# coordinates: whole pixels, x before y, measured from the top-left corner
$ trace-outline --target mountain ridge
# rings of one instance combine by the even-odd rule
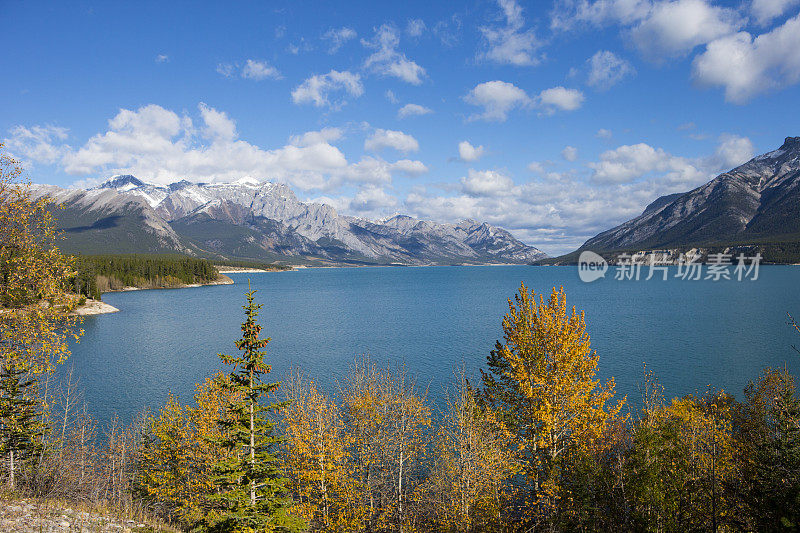
[[[727,247],[748,246],[766,249],[777,246],[780,257],[793,258],[800,250],[800,137],[787,137],[778,149],[760,155],[735,168],[720,174],[701,186],[686,192],[663,196],[650,203],[640,215],[589,239],[576,251],[563,257],[573,259],[576,252],[587,250],[603,253],[619,251],[667,249],[678,250],[691,248],[722,249]]]
[[[547,256],[542,252],[517,240],[507,230],[468,219],[454,224],[441,224],[399,214],[377,221],[340,214],[328,204],[301,202],[287,185],[246,179],[231,183],[197,183],[180,180],[164,186],[150,184],[132,175],[117,175],[90,189],[65,189],[54,186],[36,186],[35,194],[51,196],[62,209],[57,218],[62,218],[66,251],[86,253],[117,252],[112,244],[148,253],[175,252],[216,255],[222,258],[316,262],[322,264],[471,264],[530,263]],[[98,240],[107,244],[99,247],[91,244]]]

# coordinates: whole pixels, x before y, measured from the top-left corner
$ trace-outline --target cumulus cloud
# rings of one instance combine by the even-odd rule
[[[649,15],[632,30],[633,41],[646,58],[656,61],[686,54],[696,47],[728,34],[738,29],[744,22],[734,9],[713,6],[704,0],[678,0],[671,2],[659,2],[654,5]]]
[[[332,143],[342,138],[343,134],[342,130],[340,128],[328,127],[318,131],[310,131],[300,135],[290,136],[290,144],[301,147],[311,146],[317,144]]]
[[[293,90],[291,94],[294,104],[312,103],[315,107],[329,107],[335,109],[341,108],[347,101],[343,98],[331,101],[330,94],[343,92],[353,97],[360,97],[365,91],[359,74],[346,71],[331,70],[328,74],[311,76]]]
[[[263,61],[248,59],[242,69],[241,74],[242,78],[260,81],[268,78],[277,79],[281,78],[279,71],[274,67]]]
[[[389,184],[394,175],[418,176],[429,170],[422,162],[406,159],[390,162],[378,157],[364,157],[355,162],[349,162],[339,148],[330,144],[341,138],[343,132],[337,128],[328,128],[292,136],[287,145],[272,149],[264,149],[239,138],[234,120],[224,112],[201,103],[195,119],[153,104],[133,110],[122,109],[109,121],[106,131],[96,134],[75,150],[66,144],[66,129],[49,126],[15,127],[6,141],[11,149],[37,163],[56,164],[69,174],[91,179],[116,174],[133,174],[148,182],[165,184],[181,179],[208,182],[227,182],[246,177],[287,183],[303,190],[333,190],[348,184]]]
[[[419,150],[419,143],[414,137],[400,131],[377,129],[366,139],[364,145],[365,150],[376,152],[383,150],[385,148],[391,148],[404,153]]]
[[[790,9],[800,4],[800,0],[753,0],[751,6],[751,12],[760,25],[766,25],[774,19],[781,16]]]
[[[36,163],[52,164],[61,158],[67,149],[62,142],[67,139],[68,129],[51,125],[26,127],[19,125],[9,129],[10,137],[4,139],[6,147],[14,157],[21,159],[28,167]]]
[[[602,183],[626,183],[657,175],[662,181],[687,187],[698,185],[712,177],[742,164],[753,157],[754,148],[749,138],[727,134],[721,136],[715,152],[709,156],[701,158],[688,158],[675,156],[660,148],[656,148],[644,143],[625,145],[602,153],[598,161],[587,164],[593,171],[593,180]]]
[[[477,171],[469,168],[467,177],[462,177],[460,181],[463,191],[472,196],[496,196],[507,195],[511,193],[514,184],[512,179],[496,171],[491,170]]]
[[[414,85],[420,85],[426,76],[426,70],[397,50],[400,41],[397,30],[392,26],[384,24],[375,30],[375,34],[372,40],[362,40],[363,46],[376,50],[365,60],[364,67],[381,75],[395,77]]]
[[[544,109],[546,114],[553,114],[556,110],[571,111],[579,109],[584,101],[585,98],[582,92],[576,89],[570,89],[560,86],[541,91],[538,97],[538,102]]]
[[[713,155],[705,160],[705,166],[720,171],[726,171],[742,164],[753,158],[755,154],[755,149],[749,138],[735,135],[725,134],[719,138],[720,142]]]
[[[530,106],[532,102],[525,91],[510,83],[497,80],[479,84],[468,93],[464,98],[467,103],[484,108],[482,113],[471,115],[468,120],[481,120],[502,122],[506,120],[510,111],[517,108]]]
[[[759,94],[789,86],[800,81],[800,56],[797,52],[800,47],[800,14],[770,31],[754,38],[747,32],[741,32],[720,38],[709,43],[705,51],[694,59],[692,67],[694,80],[701,86],[722,86],[725,90],[725,99],[730,102],[742,104]]]
[[[746,22],[736,9],[712,5],[708,0],[567,0],[558,4],[551,14],[551,28],[555,30],[570,30],[581,24],[600,25],[619,24],[630,40],[647,59],[656,62],[685,55],[697,47],[738,30]]]
[[[592,25],[601,26],[611,23],[618,23],[624,25],[630,25],[645,18],[651,10],[651,0],[563,0],[557,3],[551,14],[550,26],[553,31],[567,31],[575,29],[578,25]]]
[[[578,149],[573,146],[566,146],[561,153],[562,157],[567,161],[572,162],[576,161],[578,157]]]
[[[323,34],[322,38],[330,42],[330,45],[328,51],[329,54],[334,54],[347,42],[355,38],[357,35],[356,31],[348,27],[343,27],[336,29],[331,29],[324,34]]]
[[[593,179],[598,182],[607,183],[623,183],[633,181],[655,172],[676,172],[694,179],[700,175],[700,171],[685,158],[672,156],[660,148],[655,148],[645,143],[640,143],[633,145],[626,145],[601,153],[599,162],[592,162],[587,165],[594,170]]]
[[[273,79],[281,79],[282,77],[279,71],[274,67],[263,61],[252,59],[247,59],[244,64],[223,62],[217,64],[216,72],[226,78],[232,78],[238,74],[243,78],[258,81],[270,78]]]
[[[618,83],[627,77],[635,74],[635,70],[629,62],[609,51],[602,50],[595,53],[588,61],[590,69],[588,81],[588,84],[601,90],[606,90]]]
[[[429,114],[433,112],[431,109],[421,105],[410,103],[405,105],[399,109],[397,114],[400,119],[405,118],[411,116],[419,116]]]
[[[461,141],[458,145],[459,158],[465,162],[470,162],[477,161],[484,153],[484,147],[481,145],[476,147],[467,141]]]
[[[501,64],[507,64],[519,66],[526,66],[538,64],[541,58],[535,54],[542,45],[532,30],[523,30],[525,22],[522,13],[522,9],[515,0],[498,0],[498,4],[502,10],[505,24],[501,26],[485,26],[480,28],[482,34],[485,41],[486,49],[479,54],[479,58],[485,60]]]
[[[428,172],[427,166],[419,160],[402,159],[391,164],[391,170],[394,172],[398,172],[412,177],[419,176]]]

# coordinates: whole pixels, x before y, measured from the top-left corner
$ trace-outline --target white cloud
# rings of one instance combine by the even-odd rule
[[[318,131],[310,131],[303,134],[290,137],[290,144],[301,147],[311,146],[317,144],[333,143],[343,137],[343,133],[341,129],[333,127],[328,127]]]
[[[323,39],[330,41],[330,46],[328,50],[328,54],[334,54],[347,42],[355,38],[358,34],[352,28],[346,27],[335,29],[331,29],[322,36]]]
[[[248,59],[241,71],[241,76],[246,79],[259,80],[263,80],[268,78],[277,79],[281,78],[279,71],[274,67],[265,62],[252,59]]]
[[[550,28],[556,31],[568,31],[573,29],[578,25],[583,25],[587,24],[599,26],[614,22],[624,25],[630,25],[645,18],[651,9],[651,0],[563,0],[557,3],[551,14]]]
[[[748,32],[741,32],[718,39],[708,44],[706,51],[696,57],[693,62],[693,78],[702,86],[724,86],[726,101],[741,104],[759,94],[792,85],[800,80],[800,14],[770,31],[754,38]]]
[[[412,151],[417,151],[419,147],[418,141],[412,136],[399,131],[380,129],[376,129],[371,136],[366,139],[364,145],[364,149],[369,151],[378,152],[385,148],[391,148],[404,153]]]
[[[699,172],[688,161],[682,158],[673,157],[662,149],[656,149],[645,143],[640,143],[635,145],[623,145],[613,150],[609,150],[600,154],[600,161],[589,163],[588,166],[594,170],[593,179],[598,182],[607,183],[623,183],[636,180],[653,172],[663,172],[691,168],[693,173]]]
[[[749,138],[727,134],[721,136],[715,152],[708,157],[691,159],[672,155],[660,148],[655,148],[647,144],[624,145],[600,154],[600,161],[587,164],[593,171],[593,180],[603,183],[626,183],[657,175],[660,180],[670,183],[687,187],[699,185],[714,176],[740,165],[753,157],[754,148]]]
[[[427,166],[419,160],[402,159],[391,164],[391,170],[410,176],[418,176],[428,172]]]
[[[629,62],[621,58],[609,51],[602,50],[597,52],[588,60],[590,67],[590,71],[588,80],[588,84],[602,90],[605,90],[618,83],[628,76],[635,74],[635,70]]]
[[[41,126],[35,126],[28,128],[20,125],[9,129],[10,137],[3,140],[6,147],[14,157],[24,159],[23,163],[27,166],[32,166],[34,162],[49,164],[54,163],[62,157],[66,149],[60,141],[66,140],[68,133],[68,129],[51,125]]]
[[[360,97],[365,91],[359,75],[346,71],[331,70],[328,74],[320,75],[315,75],[307,79],[291,92],[294,104],[312,103],[317,107],[330,107],[336,109],[340,108],[345,102],[344,98],[331,103],[329,96],[331,92],[344,92],[353,97]]]
[[[468,169],[468,177],[461,177],[461,185],[464,192],[472,196],[497,196],[506,195],[511,194],[514,184],[512,179],[496,171],[489,170],[479,171]]]
[[[582,92],[576,89],[570,89],[559,86],[541,91],[538,97],[538,101],[547,114],[553,114],[555,110],[572,111],[579,109],[584,101],[585,98]]]
[[[384,76],[392,76],[414,85],[419,85],[426,76],[426,70],[397,50],[399,43],[399,37],[394,27],[384,24],[375,30],[375,37],[370,41],[362,40],[363,46],[376,50],[365,60],[364,67]]]
[[[347,206],[348,210],[364,215],[369,215],[374,216],[377,214],[382,214],[395,209],[398,204],[396,197],[387,193],[383,187],[367,186],[359,191]]]
[[[168,55],[164,54],[158,54],[155,59],[156,64],[157,63],[164,63],[169,61],[169,59]]]
[[[705,163],[709,168],[722,172],[732,169],[748,161],[754,157],[755,153],[755,149],[750,139],[741,136],[725,134],[720,137],[720,143],[716,149],[714,154],[708,158]]]
[[[800,0],[753,0],[751,6],[751,11],[757,22],[763,26],[767,24],[776,18],[782,15],[790,9],[800,4]]]
[[[543,165],[539,162],[533,161],[535,162],[532,162],[527,165],[527,169],[532,172],[539,174],[544,174],[545,170]]]
[[[609,130],[604,128],[600,128],[596,133],[595,136],[600,139],[609,140],[613,137],[613,133]]]
[[[461,141],[458,145],[459,158],[465,162],[472,162],[478,160],[484,153],[484,147],[481,145],[476,147],[467,141]]]
[[[499,5],[503,11],[505,26],[485,26],[480,28],[486,44],[486,50],[479,54],[479,58],[497,63],[521,66],[537,65],[540,61],[540,57],[536,56],[536,51],[542,46],[532,30],[523,31],[524,21],[522,14],[522,9],[515,0],[498,0]]]
[[[385,91],[385,96],[388,101],[394,104],[400,103],[399,102],[399,100],[393,91],[389,90]]]
[[[468,93],[464,98],[467,103],[485,108],[483,113],[473,115],[469,117],[470,120],[505,121],[510,111],[519,107],[526,107],[531,105],[531,100],[524,90],[510,83],[496,80],[479,84]]]
[[[570,30],[581,24],[604,26],[610,24],[618,24],[624,28],[625,38],[630,40],[647,59],[658,62],[668,58],[683,56],[695,48],[739,29],[745,22],[736,9],[712,5],[708,0],[563,0],[551,13],[551,28],[558,31]]]
[[[213,141],[220,140],[229,142],[234,140],[237,136],[235,122],[229,118],[225,112],[221,112],[202,103],[198,105],[202,119],[206,126],[203,132],[205,136]]]
[[[235,122],[224,112],[200,103],[196,123],[189,117],[153,104],[134,110],[121,109],[108,123],[107,130],[93,136],[76,150],[65,144],[66,129],[51,127],[15,127],[6,141],[10,148],[36,163],[57,164],[66,172],[90,180],[114,174],[132,174],[148,182],[165,184],[181,179],[208,182],[227,182],[246,177],[287,183],[303,190],[333,190],[348,184],[389,184],[396,173],[412,177],[428,172],[427,167],[420,161],[403,159],[391,163],[377,157],[364,157],[356,162],[349,162],[339,148],[329,144],[341,138],[343,132],[337,128],[328,128],[292,136],[288,145],[272,149],[264,149],[238,138]]]
[[[426,23],[421,19],[409,19],[406,28],[406,32],[409,36],[414,37],[419,37],[423,34],[426,29]]]
[[[216,72],[221,75],[227,78],[232,78],[236,69],[236,66],[230,63],[218,63],[216,67]]]
[[[578,149],[573,146],[566,146],[561,153],[562,157],[567,161],[572,162],[576,161],[578,157]]]
[[[232,78],[239,72],[242,78],[260,81],[268,78],[277,79],[281,79],[282,77],[279,71],[274,67],[263,61],[252,59],[247,59],[244,65],[240,69],[240,64],[236,63],[218,63],[216,67],[216,72],[221,75],[227,78]]]
[[[399,109],[397,114],[399,119],[405,118],[411,116],[419,116],[429,114],[433,112],[431,109],[417,104],[410,103],[405,105]]]
[[[649,15],[632,29],[632,37],[634,42],[645,57],[657,61],[686,54],[696,47],[728,34],[738,29],[744,22],[735,10],[711,5],[704,0],[676,0],[655,3]]]

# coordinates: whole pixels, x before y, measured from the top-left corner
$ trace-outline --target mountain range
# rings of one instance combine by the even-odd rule
[[[614,252],[630,251],[703,249],[707,251],[742,247],[760,251],[770,259],[777,262],[796,261],[800,254],[800,137],[787,137],[781,148],[755,157],[744,164],[714,178],[707,183],[690,191],[660,197],[647,206],[641,215],[587,240],[577,252],[588,250],[608,254]],[[563,257],[569,262],[577,256],[574,252]]]
[[[420,265],[531,263],[547,256],[543,252],[516,239],[507,230],[467,219],[457,224],[442,224],[399,215],[376,221],[342,215],[327,204],[301,202],[287,185],[246,179],[231,183],[208,184],[178,181],[166,186],[148,184],[130,175],[118,175],[91,189],[68,189],[47,185],[34,186],[34,196],[50,195],[58,209],[56,217],[65,236],[61,248],[68,253],[185,253],[213,258],[320,264],[387,264]]]

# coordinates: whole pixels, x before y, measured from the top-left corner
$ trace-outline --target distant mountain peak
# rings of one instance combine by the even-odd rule
[[[784,143],[779,149],[788,151],[789,150],[800,150],[800,137],[786,137]]]
[[[138,187],[144,186],[146,184],[132,175],[115,175],[110,178],[101,184],[98,188],[129,190]]]
[[[755,157],[746,163],[714,178],[707,183],[690,191],[661,197],[650,204],[641,215],[590,239],[580,248],[604,251],[666,249],[691,246],[696,247],[734,243],[779,242],[800,242],[800,137],[787,137],[780,148]]]
[[[340,214],[329,204],[300,201],[287,184],[246,177],[230,182],[195,183],[184,179],[165,185],[148,184],[131,175],[119,175],[109,179],[99,187],[117,193],[100,195],[125,217],[134,204],[151,219],[150,226],[158,228],[160,239],[169,244],[168,249],[186,245],[205,252],[222,253],[230,257],[259,260],[275,256],[302,258],[336,264],[462,264],[529,263],[547,256],[543,252],[519,241],[503,229],[472,220],[451,224],[441,224],[398,213],[390,217],[376,221]],[[75,218],[86,218],[93,210],[95,194],[81,197],[81,207],[76,206]],[[100,227],[95,236],[100,240],[104,235]],[[113,246],[121,245],[115,235]],[[133,235],[139,235],[136,230],[126,229]],[[109,209],[101,211],[108,218]],[[136,220],[132,211],[130,221]],[[75,195],[85,194],[78,189]]]

